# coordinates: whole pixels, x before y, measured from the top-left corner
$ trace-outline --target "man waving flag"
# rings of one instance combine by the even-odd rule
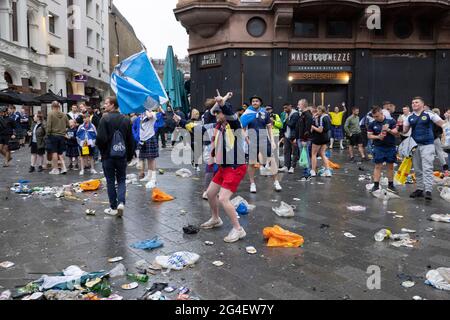
[[[112,89],[116,95],[119,107],[122,114],[139,113],[143,113],[147,110],[151,110],[169,101],[165,90],[145,50],[128,58],[115,67],[111,77],[111,85]]]

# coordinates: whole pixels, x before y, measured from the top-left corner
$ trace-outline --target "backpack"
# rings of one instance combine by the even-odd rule
[[[119,128],[115,130],[111,143],[110,154],[110,158],[121,159],[126,157],[126,145],[122,134],[120,130],[120,126],[119,124]],[[121,121],[120,125],[123,122]]]

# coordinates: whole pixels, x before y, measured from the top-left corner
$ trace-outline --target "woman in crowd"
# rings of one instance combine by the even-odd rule
[[[77,170],[79,169],[78,160],[80,153],[77,138],[78,127],[79,127],[76,121],[72,119],[68,121],[70,126],[67,131],[66,140],[66,144],[67,148],[66,153],[66,157],[69,158],[69,170]]]
[[[90,164],[90,170],[91,174],[98,174],[94,167],[93,154],[93,149],[96,144],[97,132],[95,126],[91,123],[90,118],[88,114],[83,114],[83,124],[79,126],[77,133],[77,139],[80,150],[81,156],[81,166],[80,175],[84,175],[84,171],[86,167]]]
[[[34,124],[31,131],[28,133],[31,138],[30,144],[31,150],[31,164],[29,172],[32,173],[36,171],[36,166],[38,172],[43,172],[43,164],[45,152],[45,139],[46,133],[45,128],[43,122],[43,115],[41,111],[40,111],[35,114],[34,119]]]
[[[311,128],[312,134],[312,156],[311,160],[312,164],[311,177],[317,177],[317,157],[319,154],[324,163],[325,170],[324,175],[326,177],[331,177],[332,175],[331,171],[329,167],[328,160],[327,155],[326,157],[327,146],[330,141],[329,134],[331,127],[331,123],[330,119],[326,113],[326,108],[320,105],[317,109],[317,113],[314,115],[313,124]]]

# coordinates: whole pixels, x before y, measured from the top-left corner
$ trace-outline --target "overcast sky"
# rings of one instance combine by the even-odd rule
[[[172,11],[176,6],[177,0],[113,0],[114,4],[125,17],[133,27],[139,39],[143,42],[152,58],[165,58],[168,45],[173,45],[175,54],[182,58],[188,54],[188,36],[185,30],[176,19]]]

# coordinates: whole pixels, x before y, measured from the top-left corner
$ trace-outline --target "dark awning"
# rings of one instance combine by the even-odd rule
[[[65,103],[67,102],[67,98],[54,94],[53,92],[49,91],[49,92],[36,98],[38,100],[42,103],[45,104],[49,104],[55,101],[57,101],[60,103]]]
[[[3,104],[20,104],[22,103],[20,99],[18,94],[14,92],[10,91],[0,91],[0,103]]]

